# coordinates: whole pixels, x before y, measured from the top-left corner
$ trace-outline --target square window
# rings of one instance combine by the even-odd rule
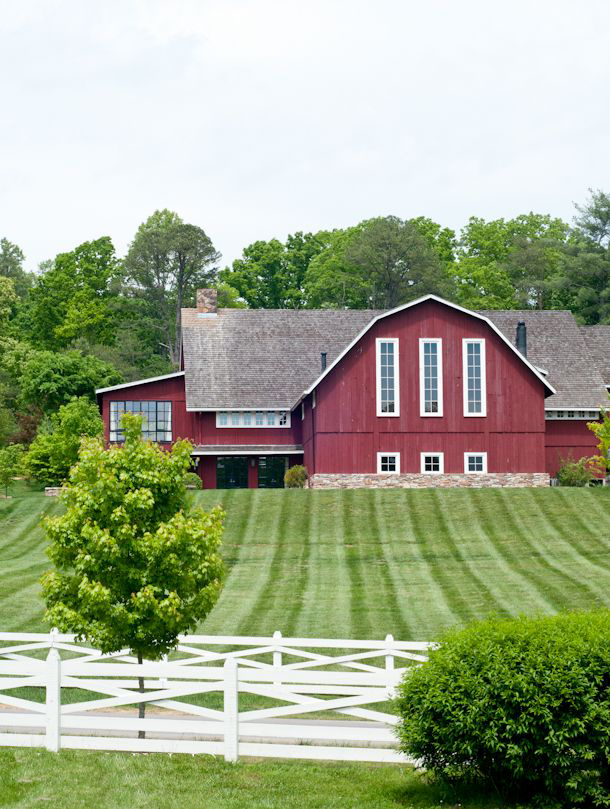
[[[444,457],[443,453],[421,453],[420,458],[420,468],[422,473],[437,474],[442,474],[444,471]]]
[[[252,423],[252,413],[247,411],[243,413],[243,422],[244,426],[250,426]]]
[[[400,453],[381,453],[377,453],[377,470],[378,474],[400,474]]]
[[[228,413],[226,412],[219,412],[218,415],[218,425],[221,426],[227,426],[228,422]]]
[[[241,414],[236,411],[231,413],[231,425],[234,426],[239,426],[240,422],[240,418]]]
[[[479,453],[464,453],[464,472],[468,474],[482,474],[487,473],[487,453],[483,452]]]

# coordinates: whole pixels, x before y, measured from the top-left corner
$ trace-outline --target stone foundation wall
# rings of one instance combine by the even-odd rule
[[[60,495],[63,491],[63,487],[46,487],[44,491],[44,495],[48,497],[55,497]]]
[[[512,488],[525,487],[542,487],[550,485],[549,473],[499,473],[477,474],[425,474],[409,473],[407,474],[314,474],[309,479],[309,487],[313,489],[381,488],[475,488],[508,487]]]

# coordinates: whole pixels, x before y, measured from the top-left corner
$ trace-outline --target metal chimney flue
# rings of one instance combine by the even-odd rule
[[[519,352],[525,357],[527,357],[527,333],[526,326],[524,321],[519,321],[517,325],[516,334],[516,346]]]
[[[321,370],[322,372],[326,369],[327,365],[327,352],[321,352]]]

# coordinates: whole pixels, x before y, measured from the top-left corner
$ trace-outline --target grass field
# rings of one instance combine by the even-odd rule
[[[548,612],[610,603],[610,490],[548,489],[537,490],[287,491],[207,491],[193,496],[205,508],[220,502],[227,512],[224,552],[228,567],[227,581],[218,604],[200,629],[212,634],[268,634],[279,628],[285,635],[381,638],[390,631],[399,639],[434,639],[442,629],[493,613]],[[498,809],[507,804],[497,799],[445,794],[407,767],[303,762],[242,762],[236,767],[203,757],[63,751],[59,758],[40,750],[0,749],[0,806],[31,807],[159,807],[188,805],[218,809],[408,809],[428,809],[462,805],[463,809]],[[45,630],[38,580],[49,565],[39,524],[42,514],[59,512],[59,502],[17,486],[12,500],[0,500],[0,630]]]
[[[230,572],[217,606],[200,629],[212,634],[268,634],[279,628],[284,635],[376,638],[392,632],[398,639],[434,639],[441,629],[492,613],[515,614],[610,605],[610,489],[553,489],[521,490],[398,490],[302,491],[262,490],[204,491],[194,496],[205,508],[219,502],[227,512],[224,552]],[[0,629],[7,631],[45,629],[38,579],[49,565],[39,524],[41,514],[57,512],[58,501],[20,489],[10,501],[0,500]]]
[[[495,798],[479,798],[446,792],[427,783],[424,777],[409,769],[389,765],[343,764],[287,761],[241,762],[237,767],[206,757],[101,753],[82,751],[65,751],[59,756],[43,751],[0,749],[0,806],[24,809],[43,806],[54,809],[156,809],[191,807],[195,809],[458,809],[499,809],[507,805]]]

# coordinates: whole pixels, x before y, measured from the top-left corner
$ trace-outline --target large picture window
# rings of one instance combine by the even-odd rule
[[[400,411],[399,401],[399,373],[398,338],[377,338],[376,343],[376,371],[377,393],[377,416],[398,416]]]
[[[110,401],[110,441],[118,443],[123,442],[125,438],[121,425],[121,417],[126,412],[142,415],[142,435],[144,439],[156,442],[172,442],[172,401]]]
[[[486,416],[486,376],[485,353],[485,339],[463,339],[462,343],[464,412],[464,416]]]
[[[419,347],[420,399],[420,415],[438,417],[443,415],[442,354],[442,339],[436,339],[420,338]]]

